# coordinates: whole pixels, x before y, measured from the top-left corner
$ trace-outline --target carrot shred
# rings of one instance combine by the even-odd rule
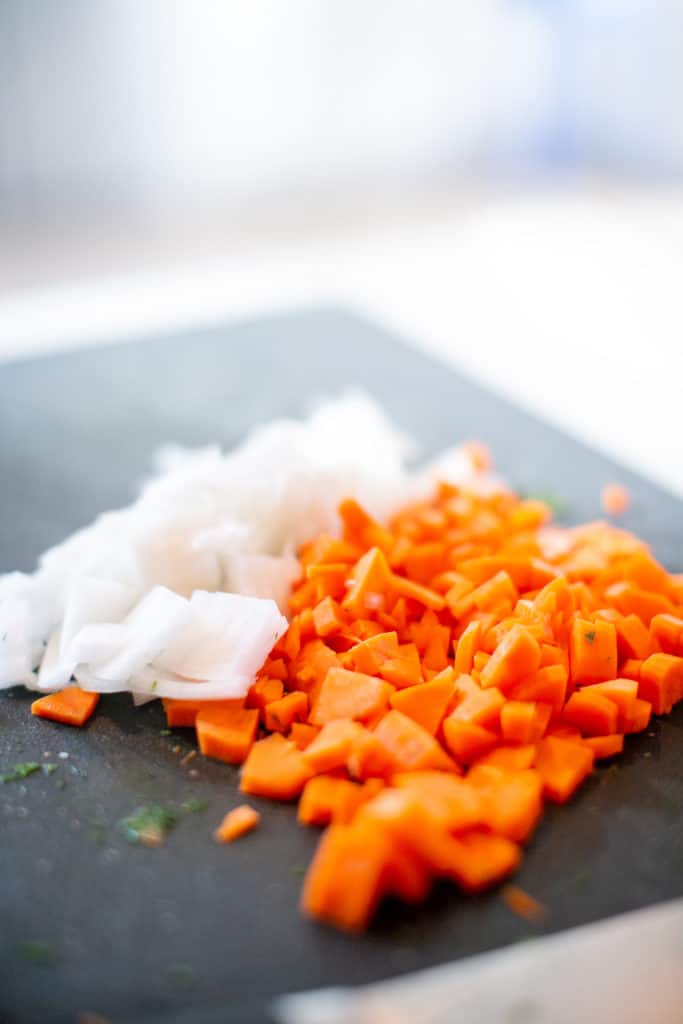
[[[70,686],[54,693],[49,694],[32,702],[30,711],[33,715],[64,724],[81,727],[87,722],[94,712],[100,697],[99,693],[85,691],[75,686]]]
[[[220,843],[230,843],[253,830],[259,825],[261,817],[259,812],[244,803],[227,813],[214,833],[215,840]]]

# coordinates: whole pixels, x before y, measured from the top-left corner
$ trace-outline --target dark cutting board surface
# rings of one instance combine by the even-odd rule
[[[115,1024],[148,1021],[209,1024],[266,1020],[269,1000],[280,993],[327,985],[358,984],[418,969],[683,895],[683,708],[627,742],[627,754],[612,766],[600,767],[569,807],[548,809],[524,859],[517,881],[549,908],[544,925],[534,927],[511,914],[496,892],[465,899],[453,888],[440,885],[422,908],[384,907],[368,936],[351,938],[304,920],[296,910],[302,874],[315,846],[317,833],[297,827],[294,807],[253,801],[264,812],[260,830],[228,849],[213,844],[210,834],[226,811],[239,802],[237,769],[201,758],[182,762],[194,745],[189,730],[166,735],[159,703],[134,710],[126,694],[104,699],[88,727],[79,731],[30,717],[30,696],[18,689],[0,698],[0,770],[21,761],[57,762],[57,771],[0,786],[0,1017],[3,1024],[76,1021],[83,1012],[99,1013]],[[250,426],[278,415],[303,415],[312,398],[360,385],[380,400],[398,424],[416,436],[426,455],[463,438],[480,438],[492,446],[501,472],[522,490],[557,494],[566,502],[566,522],[599,517],[599,490],[605,481],[618,478],[631,489],[635,500],[623,524],[644,536],[671,570],[683,569],[683,506],[680,501],[361,319],[336,310],[311,311],[0,366],[0,571],[33,568],[37,554],[102,511],[129,502],[161,442],[236,444]],[[116,823],[141,804],[173,806],[205,800],[206,810],[185,813],[161,849],[127,845]]]

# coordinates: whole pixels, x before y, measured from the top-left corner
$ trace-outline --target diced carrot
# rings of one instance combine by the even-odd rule
[[[415,721],[396,710],[391,710],[383,718],[374,731],[374,736],[385,748],[391,757],[394,771],[405,771],[425,769],[433,769],[449,771],[454,769],[452,761],[432,735]]]
[[[601,503],[604,513],[611,516],[621,516],[628,510],[630,503],[630,493],[626,487],[618,483],[608,483],[603,486],[601,493]]]
[[[324,776],[316,776],[307,782],[302,792],[298,808],[298,819],[300,823],[321,826],[327,825],[333,822],[340,824],[350,823],[364,798],[363,786],[347,779]]]
[[[385,556],[378,547],[373,547],[364,555],[358,561],[351,571],[350,578],[354,583],[342,603],[342,607],[348,612],[356,617],[362,617],[369,611],[381,606],[389,584],[390,570]]]
[[[458,762],[469,764],[491,751],[496,745],[498,740],[496,733],[475,723],[454,719],[449,716],[444,721],[442,726],[445,743]]]
[[[594,752],[584,745],[571,740],[549,736],[540,741],[536,763],[536,767],[543,781],[545,795],[554,802],[563,803],[569,799],[593,769]]]
[[[259,712],[255,709],[247,709],[240,706],[233,707],[225,706],[203,707],[196,716],[195,725],[200,750],[204,755],[233,764],[241,764],[250,752],[258,731]]]
[[[229,843],[251,831],[259,825],[261,816],[258,811],[247,805],[243,804],[227,813],[214,833],[215,840],[220,843]]]
[[[532,767],[535,762],[537,751],[537,745],[534,743],[518,745],[501,745],[496,747],[475,762],[476,766],[487,765],[509,771],[521,771]]]
[[[651,704],[655,714],[667,714],[677,702],[683,698],[683,658],[673,655],[662,653],[656,653],[647,658],[641,666],[638,689],[638,696]]]
[[[515,625],[502,640],[481,673],[481,683],[483,687],[496,686],[503,690],[538,669],[540,662],[540,647],[538,641],[522,625]]]
[[[385,708],[393,691],[389,684],[372,676],[339,668],[331,668],[326,675],[316,699],[312,705],[310,720],[315,725],[323,725],[335,719],[346,718],[361,720],[368,719]]]
[[[514,842],[501,835],[474,831],[451,841],[455,855],[444,873],[455,881],[467,893],[478,893],[498,883],[515,871],[521,859],[520,849]]]
[[[447,668],[430,682],[398,690],[390,696],[390,705],[416,722],[433,735],[437,732],[455,691],[454,674],[452,669]]]
[[[307,749],[320,732],[319,727],[307,723],[294,721],[291,727],[288,738],[292,740],[301,751]]]
[[[570,663],[572,680],[576,683],[593,683],[615,678],[617,673],[617,636],[614,624],[599,620],[593,622],[577,617],[572,624],[570,638]]]
[[[169,728],[182,727],[194,727],[197,715],[201,709],[214,709],[218,707],[239,708],[244,706],[244,700],[240,699],[221,701],[209,701],[182,699],[161,698],[166,717],[166,721]],[[278,689],[281,695],[282,689],[281,683]],[[266,681],[258,681],[254,684],[255,688],[258,682]],[[279,681],[274,681],[276,686]]]
[[[625,721],[633,715],[638,692],[638,681],[626,678],[620,678],[601,683],[588,685],[582,689],[582,693],[598,694],[609,699],[617,706],[619,715],[618,725],[622,726]]]
[[[345,765],[355,742],[362,728],[358,723],[348,719],[337,719],[327,723],[320,729],[318,734],[305,749],[304,756],[305,761],[312,771],[318,773],[330,771]]]
[[[392,843],[384,831],[371,823],[358,821],[350,825],[331,825],[323,835],[306,877],[302,894],[301,908],[304,913],[347,931],[361,931],[366,928],[378,904],[384,890],[388,866],[392,860]]]
[[[85,691],[75,686],[70,686],[54,693],[51,693],[32,702],[31,707],[31,713],[36,716],[64,724],[81,727],[85,724],[92,715],[99,701],[99,693]]]
[[[639,680],[642,664],[642,660],[636,659],[628,659],[621,664],[620,673],[621,677],[635,680]]]
[[[431,873],[419,857],[395,843],[392,847],[384,878],[384,889],[387,894],[394,896],[406,903],[413,904],[424,902],[431,888],[432,878]]]
[[[683,655],[683,618],[671,614],[661,613],[653,617],[650,623],[650,638],[654,648],[639,657],[647,657],[647,653],[654,653],[659,650],[665,653],[676,655]]]
[[[473,666],[473,659],[478,647],[481,636],[481,624],[478,620],[469,623],[458,639],[455,652],[454,667],[456,676],[470,673]]]
[[[396,774],[392,779],[392,785],[402,789],[406,789],[418,797],[420,802],[432,819],[448,832],[455,833],[483,824],[482,798],[480,793],[465,780],[453,774],[430,770],[420,770]]]
[[[282,680],[265,677],[256,680],[249,689],[247,693],[246,702],[247,707],[263,710],[267,705],[282,698],[284,691]],[[194,720],[190,724],[194,724]]]
[[[619,581],[608,587],[604,593],[607,598],[623,615],[634,614],[648,626],[655,615],[675,612],[674,607],[667,598],[658,593],[645,590],[628,581]]]
[[[591,749],[596,759],[603,759],[611,757],[622,752],[624,744],[624,738],[623,734],[613,734],[585,738],[585,742]]]
[[[556,664],[541,668],[534,674],[518,682],[508,693],[508,698],[519,701],[531,701],[549,704],[553,710],[553,716],[559,716],[565,703],[568,677],[567,669],[562,665]]]
[[[504,836],[517,842],[525,842],[531,835],[541,815],[542,807],[543,782],[538,772],[532,769],[516,771],[508,771],[491,766],[473,766],[468,776],[468,780],[480,789],[484,801],[483,808],[484,823],[495,833]]]
[[[303,722],[308,712],[308,696],[302,691],[293,691],[280,699],[266,704],[264,711],[264,722],[266,729],[272,732],[288,733],[294,721]]]
[[[542,921],[546,914],[545,906],[519,886],[508,884],[502,889],[502,899],[511,911],[521,918],[532,923],[536,923]]]
[[[450,720],[474,723],[492,729],[497,727],[505,700],[501,692],[495,686],[483,691],[470,676],[462,676],[456,681],[455,707],[449,716]]]
[[[617,732],[618,714],[618,708],[612,700],[595,692],[593,687],[588,686],[572,694],[564,708],[563,720],[579,729],[584,736],[603,736]]]
[[[647,728],[651,718],[652,706],[648,701],[639,698],[635,701],[632,714],[624,721],[624,733],[635,733],[643,731]]]
[[[541,739],[549,723],[552,711],[551,705],[533,702],[508,700],[501,709],[500,718],[501,732],[504,740],[509,743],[532,744]]]
[[[339,632],[345,627],[346,623],[344,618],[336,601],[331,596],[327,596],[317,604],[313,610],[313,621],[315,630],[317,635],[324,638]]]
[[[618,619],[615,624],[617,635],[618,654],[623,659],[633,658],[640,659],[646,658],[651,651],[650,646],[650,633],[645,625],[637,615],[630,614]]]
[[[240,788],[243,792],[272,799],[286,801],[297,797],[313,772],[304,759],[304,755],[292,741],[285,739],[280,733],[275,733],[254,743],[242,768]]]

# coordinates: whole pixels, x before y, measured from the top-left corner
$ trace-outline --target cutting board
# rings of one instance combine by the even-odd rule
[[[185,759],[195,746],[189,730],[168,735],[158,702],[135,710],[125,694],[104,699],[87,729],[73,730],[29,716],[30,696],[18,689],[0,697],[0,770],[21,761],[50,761],[57,770],[0,786],[0,1020],[3,1024],[76,1023],[83,1012],[98,1013],[114,1024],[154,1021],[207,1024],[266,1021],[272,996],[311,987],[370,982],[683,895],[683,708],[630,740],[619,763],[599,768],[568,808],[549,808],[523,862],[518,883],[547,906],[546,920],[536,927],[513,916],[496,892],[469,899],[443,884],[421,908],[386,905],[367,936],[349,937],[302,919],[297,908],[302,875],[318,836],[296,825],[294,807],[253,801],[264,814],[261,829],[227,849],[212,843],[211,832],[228,809],[239,802],[237,769],[201,758]],[[153,450],[163,442],[236,444],[251,426],[274,416],[305,414],[312,398],[362,386],[381,401],[398,424],[417,438],[425,455],[464,438],[479,438],[491,445],[501,472],[520,489],[561,497],[568,523],[598,517],[601,484],[617,478],[631,489],[634,501],[623,525],[642,534],[671,570],[683,569],[683,506],[680,501],[371,324],[340,310],[322,309],[9,364],[0,368],[0,571],[32,568],[39,553],[101,512],[128,502],[150,467]],[[161,849],[128,845],[117,823],[137,807],[154,803],[178,810],[180,820]]]

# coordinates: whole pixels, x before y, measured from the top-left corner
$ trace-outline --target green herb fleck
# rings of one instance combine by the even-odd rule
[[[158,685],[158,680],[154,680],[151,685],[150,689],[152,692],[155,691]]]
[[[596,635],[596,630],[589,630],[584,633],[585,638],[591,645],[595,641]]]
[[[106,829],[104,825],[97,823],[93,823],[87,833],[90,840],[98,846],[103,846],[106,839]]]
[[[520,491],[520,497],[525,500],[533,500],[542,502],[548,506],[554,516],[561,516],[568,511],[569,505],[566,499],[551,492],[540,490],[542,491]]]
[[[4,783],[23,780],[41,769],[41,765],[35,762],[26,762],[15,764],[10,772],[0,773],[0,783]]]
[[[181,804],[181,808],[184,812],[191,813],[197,813],[205,811],[209,805],[206,800],[196,799],[191,799]]]
[[[140,843],[146,846],[154,847],[162,845],[166,834],[176,824],[177,818],[174,812],[159,805],[153,805],[138,808],[129,816],[121,820],[120,825],[121,832],[127,841],[133,843]]]
[[[2,637],[2,642],[4,643],[7,639],[8,634],[9,633],[5,632]]]
[[[198,981],[196,973],[189,964],[179,963],[180,964],[170,965],[164,972],[167,980],[170,985],[179,990],[187,990],[195,987]]]
[[[298,864],[292,866],[291,871],[292,874],[298,877],[303,877],[306,873],[306,866]]]
[[[47,943],[35,940],[31,940],[20,943],[17,947],[19,954],[25,959],[38,966],[48,966],[54,963],[58,957],[55,949]]]
[[[167,728],[162,728],[164,729],[161,729],[159,734],[162,736],[168,736],[172,735],[172,733],[171,729]]]
[[[45,763],[40,766],[43,774],[48,776],[52,774],[57,770],[59,766],[55,763]]]

